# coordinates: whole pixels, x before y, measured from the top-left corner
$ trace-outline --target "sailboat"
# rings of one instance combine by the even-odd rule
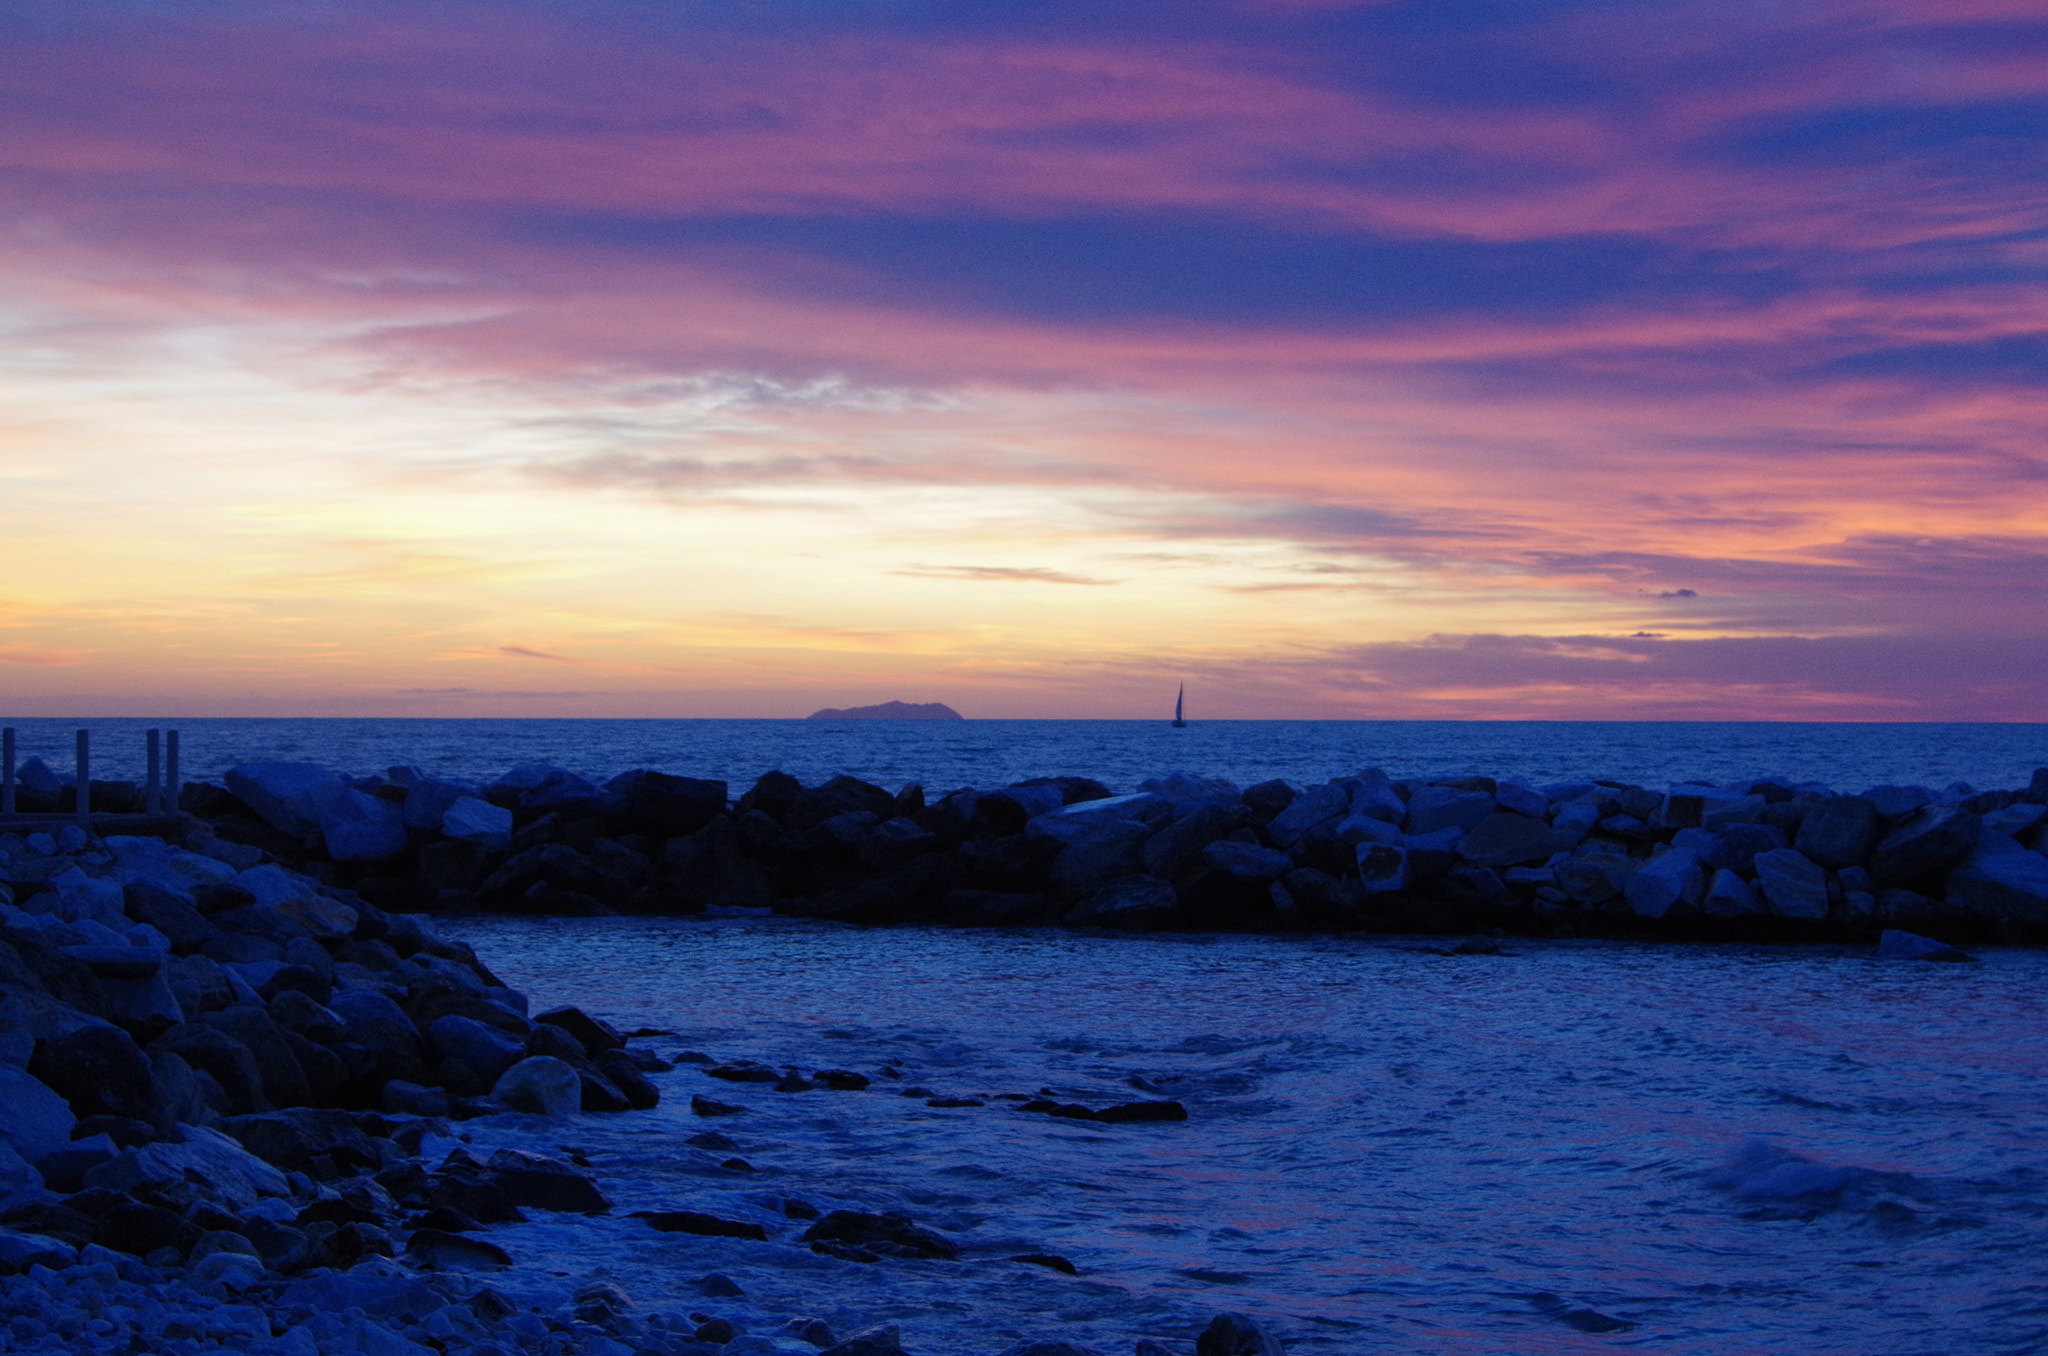
[[[1183,714],[1184,696],[1184,682],[1177,693],[1174,717],[1171,723],[1173,728],[1185,728],[1187,724]]]

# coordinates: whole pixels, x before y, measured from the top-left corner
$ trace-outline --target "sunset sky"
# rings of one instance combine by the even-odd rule
[[[1160,716],[1183,680],[1200,717],[2048,719],[2048,19],[2039,0],[1081,0],[305,0],[15,0],[0,10],[0,700],[10,714],[800,716],[821,705],[944,700],[972,717]]]

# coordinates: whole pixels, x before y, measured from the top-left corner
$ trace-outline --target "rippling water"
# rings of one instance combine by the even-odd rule
[[[427,719],[18,720],[23,748],[69,770],[74,727],[87,723],[97,732],[96,775],[134,776],[141,767],[142,729],[153,724],[180,727],[187,774],[212,779],[237,762],[268,759],[313,760],[359,775],[411,763],[443,775],[482,780],[521,762],[550,762],[601,778],[638,765],[745,785],[774,768],[813,783],[846,772],[894,789],[913,780],[935,790],[1063,774],[1092,775],[1123,791],[1164,772],[1187,771],[1250,784],[1274,777],[1314,783],[1377,765],[1400,777],[1487,774],[1542,781],[1613,778],[1651,785],[1696,778],[1720,781],[1767,776],[1819,781],[1851,791],[1887,782],[1943,787],[1960,779],[1979,788],[2026,786],[2032,769],[2048,764],[2048,724],[1664,722],[1197,721],[1177,732],[1162,721],[919,721]]]
[[[902,929],[868,931],[783,920],[447,919],[515,986],[679,1034],[654,1046],[873,1073],[886,1063],[940,1095],[1054,1091],[1093,1105],[1144,1097],[1134,1078],[1188,1104],[1188,1124],[1097,1128],[989,1107],[945,1111],[875,1092],[780,1095],[677,1070],[660,1111],[566,1129],[621,1195],[619,1215],[587,1224],[537,1223],[506,1231],[514,1254],[544,1246],[575,1268],[606,1267],[637,1295],[676,1294],[680,1278],[715,1268],[737,1277],[763,1312],[822,1311],[837,1324],[900,1320],[910,1349],[935,1356],[990,1352],[1021,1336],[1058,1334],[1121,1352],[1140,1334],[1177,1338],[1220,1307],[1274,1320],[1295,1352],[1580,1353],[1620,1347],[1678,1353],[1983,1353],[2048,1351],[2048,1099],[2040,1037],[2048,956],[1991,951],[1980,966],[1889,965],[1862,951],[1513,942],[1510,956],[1439,957],[1400,939],[1107,936]],[[779,1191],[828,1207],[899,1208],[970,1245],[969,1263],[840,1264],[784,1246],[655,1235],[621,1214],[635,1208],[691,1208],[770,1222],[759,1202]],[[761,1172],[741,1179],[680,1139],[715,1124]],[[1083,1268],[1078,1279],[992,1259],[1031,1250],[1064,1254]],[[709,1123],[686,1112],[692,1090],[748,1104],[747,1115]]]

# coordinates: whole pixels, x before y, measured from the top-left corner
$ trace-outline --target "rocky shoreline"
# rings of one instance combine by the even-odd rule
[[[158,835],[89,836],[80,826],[0,834],[0,1276],[0,1347],[21,1352],[412,1356],[459,1352],[477,1356],[759,1356],[773,1352],[901,1356],[893,1325],[841,1338],[815,1316],[751,1310],[734,1283],[712,1274],[694,1283],[706,1312],[647,1312],[602,1277],[535,1287],[537,1259],[515,1259],[489,1239],[490,1227],[538,1215],[603,1215],[613,1204],[587,1158],[554,1144],[573,1114],[631,1115],[659,1104],[654,1076],[674,1067],[638,1042],[661,1032],[623,1033],[573,1007],[530,1015],[526,996],[503,985],[467,946],[189,819]],[[791,1242],[847,1263],[953,1256],[953,1243],[899,1215],[789,1209]],[[641,1213],[649,1231],[768,1239],[765,1226],[682,1209]],[[1223,1315],[1196,1339],[1202,1356],[1279,1350],[1247,1320]],[[1082,1347],[1046,1341],[1011,1348],[1019,1356],[1091,1356]],[[734,1065],[705,1071],[739,1082],[802,1077]],[[861,1076],[831,1069],[812,1074],[816,1086],[859,1089]],[[1164,1107],[1141,1103],[1104,1119],[1163,1119]],[[732,1109],[698,1097],[700,1115]]]
[[[1906,959],[1969,959],[1957,945],[2048,941],[2048,771],[2023,789],[1880,787],[1858,794],[1764,780],[1725,786],[1528,785],[1479,777],[1402,782],[1375,770],[1308,788],[1165,776],[1129,795],[1071,776],[927,796],[840,777],[813,788],[772,772],[734,800],[725,784],[637,769],[600,785],[557,767],[524,766],[483,787],[397,770],[351,779],[310,764],[267,763],[184,788],[180,811],[95,838],[77,823],[15,824],[0,832],[0,1274],[0,1328],[9,1351],[455,1354],[897,1356],[903,1339],[889,1326],[842,1338],[812,1314],[761,1312],[715,1273],[694,1283],[703,1309],[645,1312],[602,1276],[535,1288],[533,1266],[490,1241],[491,1226],[530,1216],[608,1213],[603,1172],[556,1140],[572,1115],[630,1116],[655,1107],[672,1059],[574,1007],[536,1013],[466,945],[438,937],[419,913],[780,913],[852,923],[1467,934],[1461,949],[1488,949],[1484,934],[1865,943]],[[634,1212],[650,1232],[784,1244],[858,1267],[951,1262],[956,1244],[903,1216],[814,1208],[792,1200],[770,1221],[678,1208]],[[865,1087],[849,1069],[773,1069],[685,1056],[715,1078],[785,1091]],[[1019,1095],[1016,1110],[1110,1125],[1180,1119],[1170,1101],[1093,1108]],[[1278,1342],[1239,1315],[1184,1333],[1198,1356],[1278,1352]],[[69,789],[33,764],[22,782],[22,810],[61,814]],[[1004,1356],[1093,1356],[1086,1348],[1051,1340],[1013,1346]],[[138,788],[95,782],[96,806],[141,809]],[[708,1127],[685,1143],[714,1157],[724,1137]],[[698,1116],[737,1110],[699,1093]],[[1147,1338],[1141,1356],[1186,1352]],[[1062,1258],[1000,1259],[1058,1270]]]
[[[180,800],[195,829],[397,913],[644,914],[762,911],[862,924],[914,923],[980,927],[1061,926],[1142,930],[1359,932],[1867,944],[1900,930],[1956,945],[2048,943],[2048,769],[2023,788],[1880,786],[1857,793],[1769,779],[1650,788],[1605,781],[1534,786],[1489,776],[1399,780],[1375,769],[1305,788],[1275,781],[1245,788],[1183,773],[1153,779],[1128,795],[1081,776],[930,794],[915,784],[893,791],[844,775],[812,787],[773,771],[734,798],[728,784],[636,769],[599,784],[563,768],[527,764],[482,787],[437,779],[410,768],[350,779],[310,764],[262,763],[231,770],[223,785],[191,784]],[[140,796],[120,783],[95,783],[95,805]],[[55,810],[63,793],[46,769],[44,795]]]

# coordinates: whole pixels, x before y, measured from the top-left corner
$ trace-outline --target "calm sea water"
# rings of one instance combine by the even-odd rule
[[[144,728],[160,724],[180,727],[187,775],[212,779],[237,762],[265,759],[308,760],[360,775],[404,763],[468,780],[488,779],[517,763],[549,761],[600,778],[639,765],[746,786],[765,771],[779,769],[812,783],[845,772],[891,788],[916,780],[931,790],[993,785],[1044,775],[1090,775],[1121,791],[1165,772],[1188,771],[1249,785],[1275,776],[1309,784],[1377,765],[1398,776],[1487,774],[1543,781],[1610,778],[1645,784],[1774,776],[1856,790],[1885,782],[1941,787],[1960,780],[1980,789],[2025,786],[2034,767],[2048,765],[2048,724],[1943,723],[1238,721],[1196,722],[1179,731],[1160,721],[892,721],[513,719],[192,719],[176,720],[15,720],[23,748],[68,771],[75,727],[95,730],[95,776],[133,776],[141,771]]]
[[[686,1279],[717,1269],[749,1292],[725,1308],[750,1322],[819,1311],[838,1327],[897,1320],[919,1356],[986,1356],[1021,1338],[1061,1336],[1115,1354],[1146,1334],[1178,1342],[1217,1308],[1243,1308],[1278,1326],[1294,1353],[1588,1353],[1616,1348],[1707,1356],[1944,1356],[2048,1351],[2048,1059],[2041,1046],[2048,955],[1992,951],[1978,967],[1881,963],[1868,951],[1515,942],[1502,957],[1441,957],[1394,938],[1139,937],[842,927],[789,920],[470,919],[449,925],[539,1001],[577,1000],[623,1023],[674,1029],[653,1047],[869,1072],[879,1092],[779,1094],[678,1069],[657,1112],[563,1126],[560,1141],[586,1149],[620,1202],[612,1217],[538,1220],[493,1236],[576,1277],[601,1269],[646,1303],[693,1303]],[[809,1256],[770,1203],[786,1193],[823,1208],[900,1209],[966,1244],[968,1262],[862,1266]],[[889,1092],[913,1084],[947,1096],[1039,1091],[1098,1106],[1163,1091],[1191,1108],[1185,1125],[1094,1127],[988,1107],[942,1110]],[[626,1212],[676,1207],[762,1222],[779,1236],[769,1244],[654,1235]],[[756,1173],[736,1174],[682,1140],[708,1127],[730,1134]],[[747,1113],[709,1123],[688,1114],[691,1091],[746,1105]],[[999,1260],[1027,1251],[1071,1257],[1078,1279]]]

